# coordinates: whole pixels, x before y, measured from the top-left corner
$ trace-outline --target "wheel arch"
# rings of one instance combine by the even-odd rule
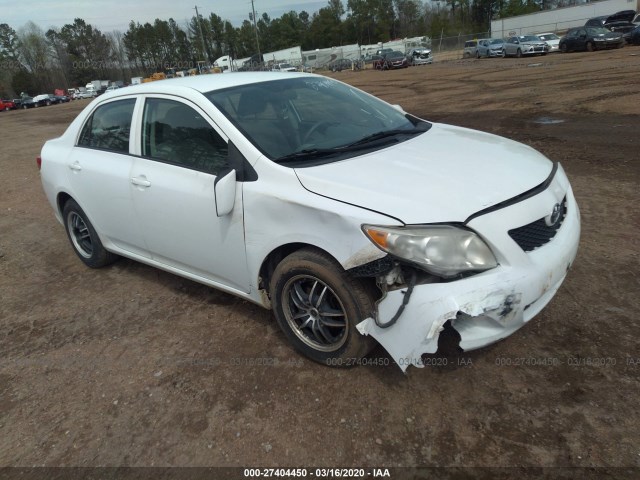
[[[339,263],[335,257],[325,250],[313,244],[302,242],[293,242],[278,246],[270,252],[267,255],[263,260],[258,273],[258,288],[266,292],[269,292],[271,278],[276,267],[284,258],[293,253],[304,248],[312,248],[321,251],[330,256]]]
[[[262,302],[265,307],[271,308],[270,301],[268,297],[270,289],[270,283],[274,272],[278,264],[285,258],[295,252],[305,248],[312,249],[325,254],[332,258],[339,267],[342,268],[343,272],[347,272],[335,256],[327,250],[310,243],[302,242],[291,242],[277,247],[267,254],[263,260],[259,269],[257,282],[258,288],[262,292]],[[367,288],[371,289],[375,288],[375,279],[371,278],[360,278],[359,281],[366,285]]]
[[[69,200],[73,200],[75,201],[71,195],[64,191],[62,191],[57,194],[56,200],[56,204],[58,211],[61,217],[65,205]]]

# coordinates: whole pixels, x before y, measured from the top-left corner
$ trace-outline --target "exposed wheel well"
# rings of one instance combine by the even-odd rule
[[[72,198],[70,195],[65,192],[62,192],[58,194],[57,199],[57,203],[58,211],[62,216],[62,212],[67,201]]]

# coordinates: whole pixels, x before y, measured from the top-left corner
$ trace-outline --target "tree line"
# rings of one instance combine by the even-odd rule
[[[195,66],[198,61],[212,63],[216,58],[228,54],[235,58],[248,57],[260,51],[264,53],[299,45],[305,50],[351,44],[371,44],[392,39],[425,35],[436,37],[488,31],[491,18],[523,14],[562,5],[575,0],[429,0],[424,3],[420,0],[346,0],[329,0],[326,6],[313,13],[291,11],[274,20],[266,13],[245,20],[238,28],[216,14],[195,16],[181,26],[173,18],[141,24],[131,20],[127,32],[116,31],[105,33],[79,18],[62,27],[43,30],[31,21],[17,31],[7,24],[0,24],[0,96],[7,97],[25,92],[33,94],[82,85],[94,79],[119,79],[126,82],[133,76],[143,76],[170,68],[185,69]]]

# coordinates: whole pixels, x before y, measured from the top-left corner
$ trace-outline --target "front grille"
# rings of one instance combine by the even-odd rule
[[[566,197],[561,204],[561,212],[558,221],[552,226],[547,225],[544,217],[531,223],[508,231],[509,236],[527,253],[546,244],[552,240],[561,226],[566,216],[567,210]]]

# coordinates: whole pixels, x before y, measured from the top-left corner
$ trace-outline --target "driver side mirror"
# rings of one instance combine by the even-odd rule
[[[216,208],[216,213],[218,217],[226,216],[232,211],[234,206],[236,193],[236,169],[230,169],[219,173],[214,183],[214,192]]]
[[[397,104],[395,104],[391,106],[400,112],[404,114],[406,113],[403,109],[401,105]]]

